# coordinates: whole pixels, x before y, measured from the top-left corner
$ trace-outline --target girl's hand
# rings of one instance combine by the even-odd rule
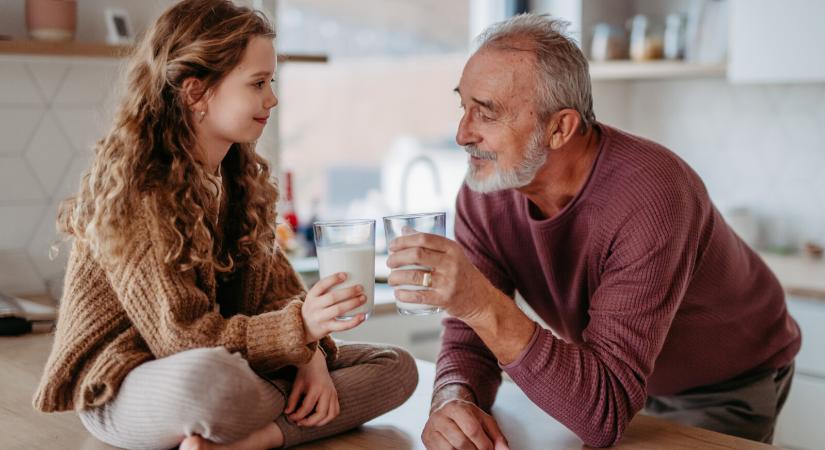
[[[331,289],[346,279],[346,273],[338,273],[325,278],[316,283],[308,292],[302,308],[302,313],[307,343],[318,341],[332,332],[343,331],[353,328],[363,322],[367,316],[360,314],[347,321],[341,321],[334,319],[366,303],[366,297],[363,293],[363,287],[359,285],[333,291]]]
[[[317,349],[310,362],[299,367],[284,413],[288,419],[299,426],[321,426],[327,424],[340,413],[337,391],[329,374],[323,353]]]

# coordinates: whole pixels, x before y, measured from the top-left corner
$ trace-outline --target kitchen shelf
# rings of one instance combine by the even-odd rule
[[[100,43],[84,42],[56,42],[25,40],[9,40],[5,41],[0,41],[0,55],[36,55],[70,57],[105,57],[112,58],[121,57],[127,54],[130,49],[128,46],[117,46]]]
[[[81,42],[54,42],[27,40],[0,40],[0,55],[27,55],[42,56],[118,58],[127,56],[132,46],[116,45],[110,45],[103,43]],[[324,63],[328,62],[328,56],[321,54],[278,54],[278,62]]]
[[[726,73],[726,64],[701,64],[676,61],[657,61],[637,62],[625,60],[618,61],[590,62],[590,72],[592,81],[629,80],[644,80],[690,78],[725,77]]]

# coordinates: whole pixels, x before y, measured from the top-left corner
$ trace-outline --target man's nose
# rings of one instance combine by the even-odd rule
[[[467,122],[469,122],[468,116],[465,113],[462,117],[458,125],[456,137],[456,143],[462,147],[468,145],[477,144],[477,139],[475,135],[471,129],[471,124]]]

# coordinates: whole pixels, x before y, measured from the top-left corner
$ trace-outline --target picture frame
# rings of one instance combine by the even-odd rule
[[[125,9],[115,8],[106,8],[104,12],[107,29],[107,43],[114,45],[127,45],[134,43],[134,33],[129,18],[128,13]]]

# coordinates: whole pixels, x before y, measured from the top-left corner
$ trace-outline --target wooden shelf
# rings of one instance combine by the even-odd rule
[[[25,40],[8,40],[4,41],[0,41],[0,55],[26,55],[49,56],[72,57],[100,57],[115,58],[125,56],[130,50],[130,46],[115,46],[102,43],[76,42],[72,41],[66,42],[56,42]]]
[[[66,42],[54,42],[27,40],[0,40],[0,55],[56,56],[61,57],[86,57],[119,58],[127,56],[131,50],[132,46],[116,45],[110,45],[103,43],[77,42],[72,41]],[[278,62],[301,63],[326,63],[328,59],[327,55],[319,54],[278,54]]]
[[[626,60],[620,61],[590,62],[590,72],[592,81],[619,80],[640,80],[663,79],[716,77],[724,77],[726,73],[726,64],[699,64],[676,61],[659,61],[637,62]]]

